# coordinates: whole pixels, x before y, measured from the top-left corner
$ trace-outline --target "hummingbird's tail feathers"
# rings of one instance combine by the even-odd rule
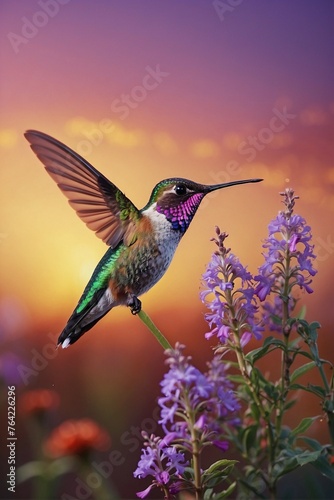
[[[107,289],[101,289],[95,292],[93,299],[81,312],[76,312],[77,309],[73,312],[66,325],[59,337],[57,345],[62,345],[62,348],[66,348],[70,345],[74,344],[80,337],[94,326],[100,319],[107,314],[112,307],[111,301],[105,300],[108,296]]]
[[[69,322],[66,326],[63,331],[60,335],[58,339],[58,346],[61,344],[62,348],[66,348],[70,345],[74,344],[80,337],[94,326],[100,319],[107,314],[108,310],[100,316],[93,321],[89,323],[82,327],[77,323],[76,326],[70,327]]]

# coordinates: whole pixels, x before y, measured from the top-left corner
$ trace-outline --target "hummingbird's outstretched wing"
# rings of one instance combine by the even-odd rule
[[[86,224],[91,229],[108,245],[114,249],[123,239],[124,244],[130,246],[136,239],[136,223],[141,216],[140,212],[133,204],[119,189],[82,157],[71,149],[47,134],[29,129],[24,135],[29,142],[33,151],[44,165],[47,171],[67,198],[78,215]]]

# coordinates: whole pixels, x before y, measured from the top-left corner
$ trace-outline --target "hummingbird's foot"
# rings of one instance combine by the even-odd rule
[[[134,315],[138,314],[141,310],[141,301],[135,295],[131,295],[133,296],[129,297],[127,304],[128,307],[130,307],[131,313]]]

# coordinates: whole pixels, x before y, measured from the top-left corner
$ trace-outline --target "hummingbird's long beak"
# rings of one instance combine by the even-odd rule
[[[225,183],[215,185],[207,186],[207,193],[223,188],[224,188],[240,184],[253,183],[259,182],[263,181],[263,179],[257,178],[253,179],[250,179],[233,181]]]

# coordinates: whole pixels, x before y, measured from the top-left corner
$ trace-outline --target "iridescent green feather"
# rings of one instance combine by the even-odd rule
[[[158,183],[154,188],[151,194],[149,201],[141,211],[142,212],[147,209],[154,203],[159,199],[161,193],[166,187],[167,186],[171,184],[175,184],[175,180],[171,179],[167,179]]]
[[[95,270],[84,291],[75,310],[77,314],[81,313],[90,303],[94,296],[96,292],[102,288],[106,288],[107,287],[113,265],[117,259],[124,248],[124,244],[121,244],[115,249],[110,248],[102,258]]]

